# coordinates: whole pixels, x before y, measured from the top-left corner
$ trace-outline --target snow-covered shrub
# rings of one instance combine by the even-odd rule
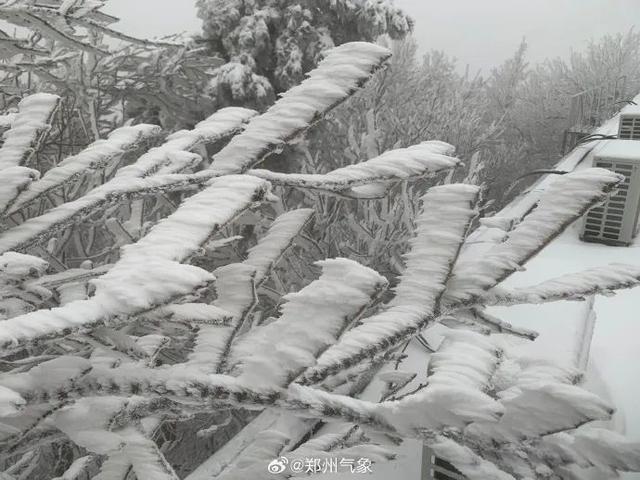
[[[579,375],[544,363],[529,364],[510,350],[510,342],[494,330],[534,339],[533,333],[515,330],[484,313],[484,305],[550,301],[631,287],[640,282],[640,270],[623,265],[566,277],[530,288],[511,292],[497,287],[589,208],[602,201],[623,179],[608,170],[588,169],[559,178],[526,216],[508,224],[507,239],[490,247],[480,259],[469,254],[464,243],[481,207],[480,187],[456,182],[427,189],[421,196],[404,268],[394,288],[377,271],[346,258],[326,258],[309,268],[317,277],[297,290],[283,293],[274,268],[284,261],[291,276],[301,263],[288,259],[316,213],[309,209],[286,209],[274,193],[274,185],[362,202],[389,184],[421,180],[458,166],[452,146],[434,140],[373,155],[365,161],[328,172],[283,173],[254,168],[265,158],[301,136],[315,122],[359,89],[390,57],[387,49],[368,43],[346,43],[330,51],[304,82],[286,92],[264,115],[234,107],[219,110],[191,130],[178,131],[144,154],[138,151],[158,129],[144,124],[118,130],[39,176],[37,171],[18,182],[12,180],[53,120],[57,98],[41,95],[23,103],[5,137],[11,148],[0,152],[0,191],[5,202],[0,235],[0,463],[3,479],[78,478],[155,480],[185,478],[277,478],[265,468],[276,455],[301,456],[364,452],[376,461],[390,459],[402,438],[419,439],[472,479],[579,478],[581,469],[640,470],[640,450],[620,436],[585,424],[610,417],[614,409],[578,386]],[[427,384],[406,392],[412,373],[399,371],[382,374],[390,389],[379,402],[358,398],[383,364],[399,362],[402,346],[425,330],[445,321],[451,328],[430,363]],[[237,225],[254,225],[258,242],[225,258],[240,242]],[[50,100],[36,127],[16,128],[44,98]],[[232,137],[209,159],[206,147]],[[139,152],[132,165],[120,162],[130,152]],[[239,441],[226,439],[244,425]]]

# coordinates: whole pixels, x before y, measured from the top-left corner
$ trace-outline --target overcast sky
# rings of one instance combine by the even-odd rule
[[[524,36],[530,45],[529,58],[534,61],[556,56],[566,57],[572,48],[578,50],[584,48],[588,41],[608,33],[626,32],[636,24],[640,27],[640,0],[395,0],[397,4],[406,10],[415,20],[415,36],[422,50],[438,49],[456,57],[462,66],[468,64],[474,69],[481,68],[485,71],[498,64],[513,53]],[[119,28],[128,33],[147,36],[161,35],[183,31],[199,31],[200,23],[195,14],[194,0],[110,0],[106,10],[122,18]]]

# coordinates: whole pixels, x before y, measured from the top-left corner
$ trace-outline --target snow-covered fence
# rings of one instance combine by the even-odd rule
[[[203,419],[189,443],[226,427],[214,419],[221,410],[262,411],[235,443],[213,454],[191,478],[272,478],[266,467],[273,457],[365,453],[379,462],[390,458],[402,438],[417,438],[471,479],[578,478],[583,471],[640,471],[640,448],[620,436],[585,424],[610,418],[613,408],[579,386],[580,373],[519,357],[499,331],[533,340],[536,333],[514,329],[483,311],[485,306],[576,298],[635,286],[640,278],[637,267],[618,266],[570,275],[540,285],[508,292],[498,286],[623,180],[619,175],[600,168],[562,176],[518,222],[494,223],[504,236],[480,259],[465,252],[467,236],[480,212],[481,192],[475,185],[445,184],[425,191],[402,273],[393,289],[381,274],[350,259],[335,258],[318,261],[319,275],[296,292],[280,292],[272,287],[278,262],[288,257],[297,237],[313,219],[314,212],[305,208],[278,211],[277,185],[360,199],[384,192],[386,185],[449,171],[459,164],[450,145],[432,141],[388,152],[367,161],[323,174],[277,173],[252,167],[300,135],[327,112],[359,89],[390,56],[386,49],[366,43],[347,43],[330,52],[304,83],[291,90],[262,115],[243,109],[223,109],[190,131],[177,132],[127,166],[117,160],[159,133],[150,125],[125,128],[54,167],[20,193],[13,186],[0,233],[0,464],[3,476],[16,479],[91,476],[98,479],[177,479],[178,462],[169,461],[175,444],[161,441],[168,428]],[[379,377],[388,386],[380,402],[359,396],[384,364],[401,363],[403,345],[437,323],[451,327],[429,363],[426,384],[413,385],[417,372],[387,372]],[[238,240],[232,225],[253,216],[270,225],[249,251],[219,265],[214,254]],[[231,140],[208,163],[206,146],[232,136]],[[44,461],[57,447],[71,453],[55,467]],[[265,319],[260,306],[276,296],[279,309]],[[56,201],[35,201],[67,187],[75,192]],[[98,186],[84,190],[79,187],[85,168]],[[0,172],[2,185],[15,185],[10,166]],[[184,470],[188,473],[198,467],[194,459]]]

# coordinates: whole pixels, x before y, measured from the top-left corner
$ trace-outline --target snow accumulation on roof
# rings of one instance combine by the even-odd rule
[[[612,140],[605,142],[598,142],[603,145],[598,145],[594,150],[594,154],[599,157],[610,158],[618,158],[628,160],[640,159],[640,141],[618,140]]]
[[[631,104],[626,107],[625,107],[623,112],[622,113],[626,115],[640,115],[640,104],[636,105]]]

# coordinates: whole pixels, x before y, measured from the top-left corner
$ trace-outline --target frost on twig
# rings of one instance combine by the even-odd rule
[[[64,335],[75,329],[98,325],[112,317],[132,315],[168,303],[177,296],[188,294],[199,286],[213,280],[211,274],[199,268],[181,264],[205,243],[217,231],[255,202],[264,198],[268,190],[268,183],[254,177],[229,176],[213,182],[201,192],[185,200],[179,209],[157,225],[137,243],[123,247],[121,258],[112,269],[98,280],[94,280],[97,292],[89,299],[49,310],[38,311],[6,320],[0,333],[0,344],[6,347],[49,337]]]
[[[160,134],[160,128],[153,125],[140,124],[135,126],[119,128],[115,130],[104,140],[99,140],[93,143],[76,155],[67,158],[45,173],[39,181],[34,182],[17,197],[7,213],[12,214],[36,201],[54,190],[76,181],[88,172],[104,169],[118,162],[126,152],[136,149],[140,144]]]
[[[179,169],[171,168],[174,163],[183,164],[185,160],[180,156],[187,152],[192,152],[200,146],[212,144],[239,132],[244,124],[258,113],[249,109],[237,107],[229,107],[218,110],[208,118],[198,123],[193,130],[182,130],[171,134],[163,145],[152,149],[131,165],[123,168],[117,172],[116,177],[145,177],[157,173],[179,173]]]
[[[640,284],[640,267],[621,264],[612,264],[607,266],[593,268],[572,274],[564,275],[554,279],[548,280],[534,286],[514,288],[496,287],[488,291],[481,301],[487,305],[504,305],[535,304],[566,300],[582,300],[592,295],[611,295],[617,290],[633,288]]]
[[[485,309],[478,307],[475,307],[467,309],[457,310],[450,315],[441,317],[439,322],[449,327],[454,328],[466,329],[483,333],[488,335],[492,333],[505,333],[531,340],[535,340],[538,336],[537,332],[512,325],[489,313]]]
[[[289,248],[297,235],[312,217],[313,209],[298,209],[279,216],[270,227],[267,233],[254,247],[249,250],[247,259],[240,264],[232,264],[217,269],[214,273],[218,280],[216,285],[217,297],[214,306],[230,313],[231,317],[227,325],[220,327],[201,326],[193,351],[190,356],[190,361],[198,363],[212,371],[223,372],[227,367],[227,362],[232,343],[255,305],[257,288],[265,281],[269,273]]]
[[[232,139],[229,144],[214,156],[211,169],[219,175],[245,172],[264,158],[302,133],[327,112],[350,96],[366,82],[371,76],[391,55],[388,49],[368,43],[353,42],[344,44],[330,50],[325,57],[300,85],[292,88],[282,95],[280,99],[263,114],[251,120],[244,131]]]
[[[395,289],[396,295],[387,308],[378,314],[363,320],[362,324],[347,332],[336,345],[328,349],[304,375],[304,383],[314,383],[323,379],[332,373],[339,371],[396,346],[422,330],[437,315],[440,299],[445,290],[445,284],[448,279],[472,220],[476,215],[475,207],[479,194],[478,187],[458,184],[431,188],[422,198],[423,211],[417,220],[416,237],[411,240],[411,249],[407,256],[407,267]]]
[[[333,259],[320,262],[323,271],[321,277],[298,292],[286,295],[280,317],[270,324],[254,328],[233,347],[233,359],[240,364],[239,380],[249,384],[286,385],[306,368],[313,366],[318,355],[334,343],[344,330],[386,287],[387,281],[377,273],[352,261],[344,259]]]
[[[25,98],[18,104],[18,113],[12,124],[10,129],[3,134],[4,142],[0,150],[0,171],[12,166],[18,166],[28,164],[33,155],[37,152],[42,142],[49,132],[56,111],[61,101],[60,96],[44,93],[38,93]]]
[[[267,180],[276,185],[282,185],[336,192],[349,196],[351,188],[391,181],[409,180],[440,172],[454,168],[460,164],[460,160],[447,155],[453,152],[453,147],[441,142],[424,142],[411,147],[389,151],[377,157],[367,161],[343,167],[325,174],[291,174],[274,172],[267,170],[249,170],[247,173]]]
[[[3,134],[4,142],[0,148],[0,215],[4,213],[13,203],[18,195],[28,187],[30,183],[39,177],[39,172],[23,167],[28,164],[48,134],[57,109],[60,102],[60,97],[49,94],[41,93],[26,97],[19,103],[17,116],[13,119],[10,129]]]

